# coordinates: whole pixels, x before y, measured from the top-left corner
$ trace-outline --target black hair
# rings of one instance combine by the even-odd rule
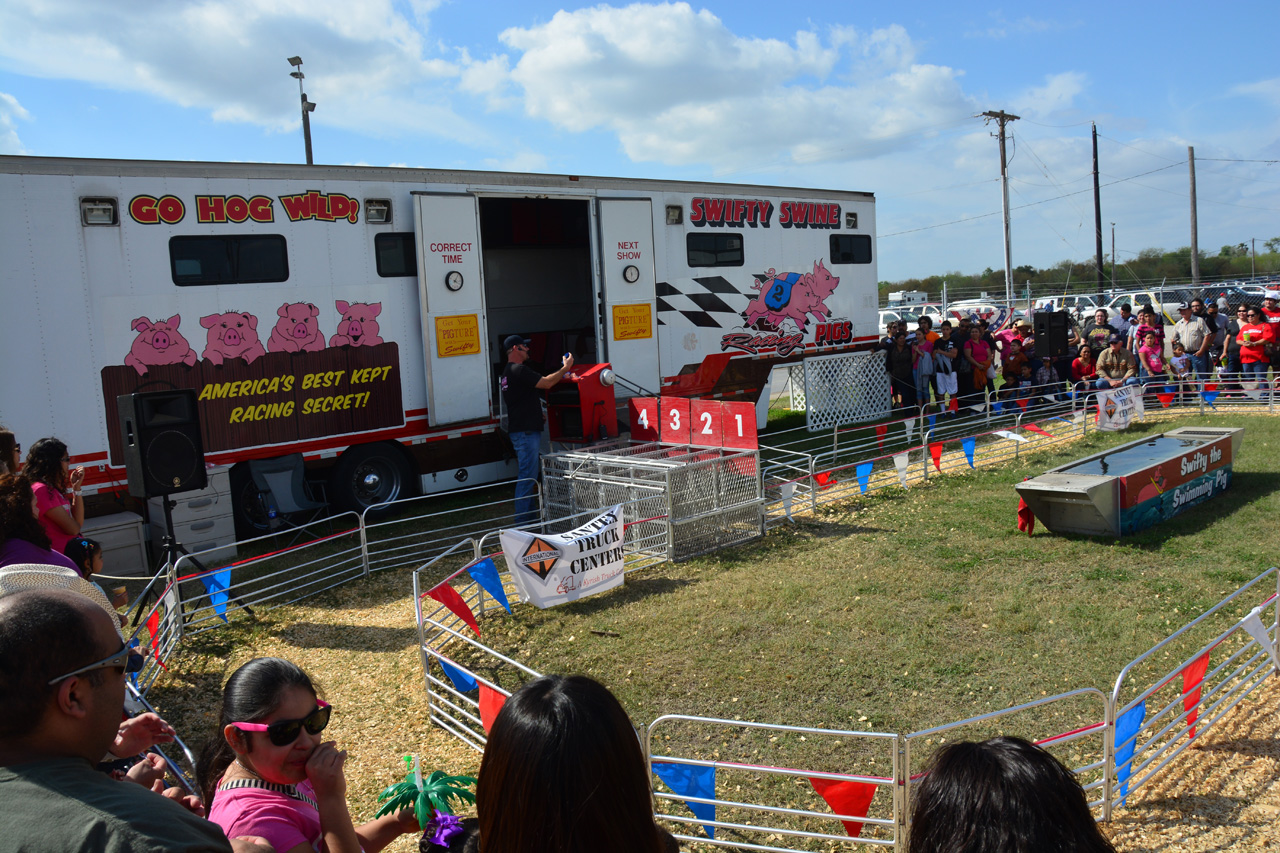
[[[20,591],[0,599],[0,738],[8,740],[24,737],[39,725],[50,702],[61,682],[49,686],[48,681],[92,662],[102,656],[89,617],[72,602],[92,603],[88,599],[68,591],[41,589]],[[91,684],[100,685],[103,673],[98,670],[84,675]]]
[[[38,440],[29,448],[23,472],[32,482],[41,482],[55,489],[64,490],[67,485],[67,478],[62,469],[62,460],[68,453],[68,446],[56,437],[46,437]]]
[[[527,683],[506,700],[491,729],[479,772],[476,805],[483,853],[585,853],[659,853],[665,845],[653,817],[651,792],[639,739],[620,703],[603,685],[588,677],[551,675]]]
[[[253,722],[266,718],[277,708],[284,694],[288,689],[296,687],[304,689],[315,696],[316,690],[309,676],[296,664],[280,658],[265,657],[251,660],[235,671],[228,680],[223,691],[223,699],[216,729],[210,736],[201,750],[196,769],[199,792],[206,806],[211,808],[218,781],[235,757],[235,753],[223,734],[223,728],[234,722]]]
[[[34,495],[31,483],[25,475],[15,475],[0,475],[0,540],[17,539],[25,541],[45,550],[51,549],[51,541],[47,533],[32,512],[32,503]]]
[[[1017,737],[998,737],[982,742],[961,742],[941,748],[913,797],[907,853],[1115,853],[1114,848],[1100,831],[1089,808],[1086,795],[1072,772],[1046,751]]]
[[[18,445],[16,435],[10,430],[6,428],[0,427],[0,474],[7,473],[14,474],[18,471],[8,471],[8,465]]]
[[[64,549],[64,554],[73,561],[83,577],[88,579],[92,573],[92,561],[95,556],[102,553],[102,545],[96,541],[82,536],[77,536],[70,539]]]

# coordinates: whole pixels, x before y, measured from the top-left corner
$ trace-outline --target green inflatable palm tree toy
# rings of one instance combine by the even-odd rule
[[[407,808],[413,808],[417,821],[424,831],[444,838],[438,842],[442,847],[449,836],[460,830],[458,820],[453,814],[451,800],[474,804],[476,796],[466,788],[476,785],[476,778],[468,776],[450,776],[439,770],[432,772],[424,778],[415,756],[404,756],[408,773],[403,781],[388,787],[377,797],[382,804],[374,817],[395,813]]]

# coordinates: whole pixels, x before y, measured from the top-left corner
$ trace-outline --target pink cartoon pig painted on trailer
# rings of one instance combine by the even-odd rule
[[[316,320],[319,310],[314,304],[303,302],[283,304],[277,311],[278,319],[270,335],[267,349],[272,352],[287,352],[318,351],[326,348],[325,340]]]
[[[256,330],[258,322],[256,316],[246,313],[227,312],[222,314],[213,314],[201,318],[201,325],[208,330],[207,344],[202,357],[216,365],[222,365],[227,359],[240,358],[249,363],[264,355],[265,351],[258,337]]]
[[[337,300],[335,304],[342,318],[337,327],[337,332],[329,341],[330,347],[345,346],[373,346],[383,343],[383,339],[379,336],[379,325],[376,319],[381,310],[381,303],[358,303],[350,304],[342,300]]]
[[[150,321],[146,316],[135,319],[130,326],[138,334],[124,360],[125,365],[133,368],[141,375],[146,375],[150,366],[182,363],[193,367],[199,358],[178,330],[181,319],[179,314],[165,320]]]

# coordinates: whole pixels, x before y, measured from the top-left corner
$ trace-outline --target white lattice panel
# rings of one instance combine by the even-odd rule
[[[883,355],[880,351],[815,357],[804,361],[803,385],[808,430],[815,431],[882,418],[889,413],[891,405],[889,380]]]
[[[805,381],[804,362],[796,364],[787,367],[789,403],[789,408],[793,411],[798,411],[805,408]]]

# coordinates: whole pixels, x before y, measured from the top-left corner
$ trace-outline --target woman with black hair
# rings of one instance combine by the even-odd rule
[[[0,474],[17,474],[20,464],[20,454],[21,448],[14,433],[8,429],[0,428]]]
[[[31,481],[37,500],[37,518],[50,539],[52,550],[62,553],[70,539],[80,534],[85,518],[85,509],[81,495],[81,487],[85,474],[84,467],[70,468],[70,459],[67,446],[56,438],[42,438],[34,443],[29,450],[23,474]]]
[[[491,729],[482,760],[477,787],[479,847],[482,853],[662,853],[679,849],[674,838],[656,825],[653,818],[651,793],[639,739],[620,703],[603,685],[586,676],[551,676],[530,681],[506,700]]]
[[[960,742],[940,749],[913,796],[907,853],[1115,853],[1114,848],[1100,831],[1089,808],[1086,795],[1072,772],[1046,751],[1022,739],[1013,737],[998,737],[980,743]]]
[[[197,783],[212,820],[230,836],[264,837],[278,853],[307,853],[324,848],[329,853],[376,853],[403,833],[420,831],[411,808],[355,827],[346,802],[345,751],[339,751],[333,742],[319,738],[329,721],[332,706],[320,699],[308,675],[294,663],[278,658],[257,658],[241,666],[226,683],[217,730],[203,748],[197,764]]]
[[[51,549],[49,537],[37,520],[36,498],[31,485],[24,475],[0,475],[0,568],[20,564],[35,564],[50,565],[78,571],[75,563],[64,555]]]

